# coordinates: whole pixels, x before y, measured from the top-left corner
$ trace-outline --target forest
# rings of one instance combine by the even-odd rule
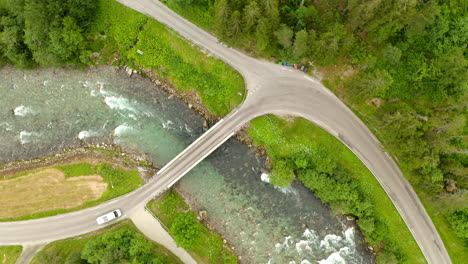
[[[89,62],[90,51],[86,49],[86,39],[84,33],[91,25],[96,6],[95,1],[89,0],[76,1],[72,0],[50,0],[46,1],[30,0],[0,0],[0,64],[12,64],[20,68],[30,68],[36,66],[59,66],[80,63],[84,64]]]
[[[307,65],[316,76],[322,76],[323,83],[346,103],[369,127],[383,144],[384,149],[392,155],[417,192],[446,243],[462,244],[460,252],[466,252],[468,245],[468,203],[467,106],[468,92],[468,0],[395,0],[389,1],[365,0],[162,0],[171,8],[198,25],[213,33],[223,42],[256,57]],[[159,74],[173,78],[175,85],[188,86],[186,76],[192,76],[211,68],[216,69],[200,78],[189,79],[214,114],[225,115],[238,99],[233,83],[240,83],[236,75],[222,79],[216,76],[227,70],[222,65],[200,67],[196,62],[188,63],[186,57],[164,41],[147,37],[159,26],[150,23],[142,16],[121,12],[108,1],[76,0],[0,0],[0,65],[8,64],[23,68],[73,65],[79,67],[94,64],[96,54],[111,56],[117,51],[125,63],[133,63],[152,68]],[[278,159],[276,175],[284,175],[274,180],[281,186],[297,177],[307,185],[314,183],[330,186],[351,181],[345,172],[336,174],[333,179],[324,177],[326,170],[311,171],[301,164],[286,164],[283,159]],[[138,48],[158,45],[153,56],[140,59],[136,53]],[[107,3],[110,10],[100,10],[99,3]],[[323,193],[333,203],[333,193]],[[355,186],[344,184],[343,188],[359,189]],[[230,98],[220,103],[221,97]],[[300,173],[293,168],[304,168]],[[366,197],[356,196],[358,200]]]

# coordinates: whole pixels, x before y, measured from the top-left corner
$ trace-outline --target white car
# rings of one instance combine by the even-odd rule
[[[122,214],[120,210],[118,209],[115,210],[99,217],[96,220],[98,224],[103,224],[116,218],[120,217]]]

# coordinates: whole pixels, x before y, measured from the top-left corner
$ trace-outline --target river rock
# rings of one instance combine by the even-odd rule
[[[272,167],[272,162],[271,157],[267,155],[267,156],[265,160],[265,164],[266,168],[271,169]]]
[[[201,221],[203,221],[207,219],[208,215],[207,216],[207,212],[206,210],[203,210],[199,211],[199,217]]]
[[[126,74],[127,72],[128,77],[131,77],[133,73],[133,70],[127,66],[125,68]]]

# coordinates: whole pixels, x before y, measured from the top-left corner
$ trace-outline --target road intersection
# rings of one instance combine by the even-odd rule
[[[236,50],[219,43],[216,38],[181,17],[156,0],[117,0],[123,4],[156,19],[174,30],[188,40],[203,48],[232,66],[244,77],[248,93],[243,103],[194,142],[156,174],[149,183],[128,194],[94,207],[71,213],[45,218],[26,221],[0,223],[0,244],[6,245],[35,243],[40,244],[93,231],[103,227],[96,224],[95,218],[118,207],[123,211],[123,218],[130,216],[154,197],[170,187],[253,118],[269,113],[274,114],[300,116],[318,125],[339,139],[362,161],[378,180],[392,201],[415,238],[424,255],[429,263],[440,264],[451,263],[449,256],[432,222],[414,191],[392,158],[382,150],[379,142],[372,133],[356,115],[318,81],[301,72],[265,61],[252,58]]]

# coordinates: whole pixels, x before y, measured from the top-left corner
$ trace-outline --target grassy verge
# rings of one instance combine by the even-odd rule
[[[0,263],[5,264],[15,264],[17,259],[18,259],[21,254],[22,250],[22,246],[0,246]]]
[[[142,185],[143,183],[137,171],[133,170],[129,171],[119,168],[115,168],[108,164],[104,163],[94,166],[88,163],[78,163],[76,164],[58,166],[54,167],[65,173],[65,177],[69,177],[91,175],[96,174],[101,176],[108,185],[107,189],[99,199],[85,202],[80,206],[69,209],[59,209],[48,211],[12,218],[2,218],[0,221],[16,221],[40,218],[75,211],[94,206],[103,202],[120,196],[132,191]],[[12,178],[17,177],[14,174]]]
[[[453,230],[444,213],[441,213],[444,209],[440,207],[441,205],[435,203],[433,199],[429,195],[424,192],[419,190],[416,187],[416,191],[426,209],[441,237],[452,260],[456,264],[460,264],[465,263],[468,258],[468,242],[463,240],[459,237],[456,234]]]
[[[112,0],[100,0],[98,4],[98,10],[96,18],[89,35],[91,49],[102,54],[100,63],[107,63],[101,59],[115,56],[116,51],[120,56],[120,62],[134,67],[138,65],[151,70],[157,75],[164,78],[174,86],[179,92],[190,93],[194,91],[200,98],[202,103],[213,113],[217,115],[225,115],[242,101],[245,91],[243,78],[232,68],[220,60],[207,56],[196,47],[162,24],[135,11],[123,6]]]
[[[408,229],[390,200],[378,182],[357,157],[339,141],[322,129],[303,119],[298,118],[291,122],[272,116],[258,118],[252,121],[249,133],[255,144],[265,146],[272,159],[273,167],[272,180],[283,168],[283,163],[290,163],[291,169],[307,187],[311,188],[322,201],[330,203],[333,210],[338,213],[350,213],[359,216],[358,222],[367,240],[373,244],[376,250],[384,249],[394,255],[394,257],[382,254],[383,258],[397,258],[400,263],[425,263],[424,258]],[[314,177],[312,184],[310,177]]]
[[[88,246],[100,239],[105,239],[104,236],[116,236],[115,240],[119,239],[118,235],[125,231],[130,231],[125,236],[132,239],[137,238],[138,244],[133,244],[141,249],[148,248],[150,253],[155,254],[160,262],[154,263],[173,263],[178,264],[182,262],[166,248],[160,245],[150,241],[143,236],[129,219],[123,221],[92,233],[77,237],[56,241],[49,244],[41,251],[37,253],[31,262],[32,264],[47,263],[47,264],[54,263],[113,263],[108,261],[112,259],[107,259],[107,261],[98,257],[107,254],[97,251],[88,249],[88,252],[94,252],[96,258],[93,262],[82,260],[84,249]],[[125,259],[130,257],[122,248],[133,245],[120,245],[120,248],[113,248],[110,241],[105,247],[98,250],[103,251],[107,251],[108,258],[111,258],[112,253],[119,253],[118,259],[125,263]],[[143,253],[139,252],[137,257],[142,257]],[[132,262],[135,263],[144,263],[142,262]],[[147,254],[149,252],[143,252]]]
[[[214,13],[214,6],[212,2],[208,2],[203,5],[191,4],[189,8],[184,4],[176,0],[162,0],[161,2],[176,12],[180,15],[193,23],[198,26],[210,32],[216,31],[215,24],[215,19],[213,15]]]
[[[193,244],[193,247],[186,249],[198,263],[237,263],[237,259],[230,249],[224,246],[222,237],[206,228],[203,224],[196,222],[195,224],[197,229],[200,230],[199,234]],[[180,214],[193,214],[190,210],[189,206],[185,203],[182,197],[174,191],[172,190],[167,193],[158,201],[152,201],[148,204],[148,208],[153,212],[166,227],[170,230],[177,218]]]

